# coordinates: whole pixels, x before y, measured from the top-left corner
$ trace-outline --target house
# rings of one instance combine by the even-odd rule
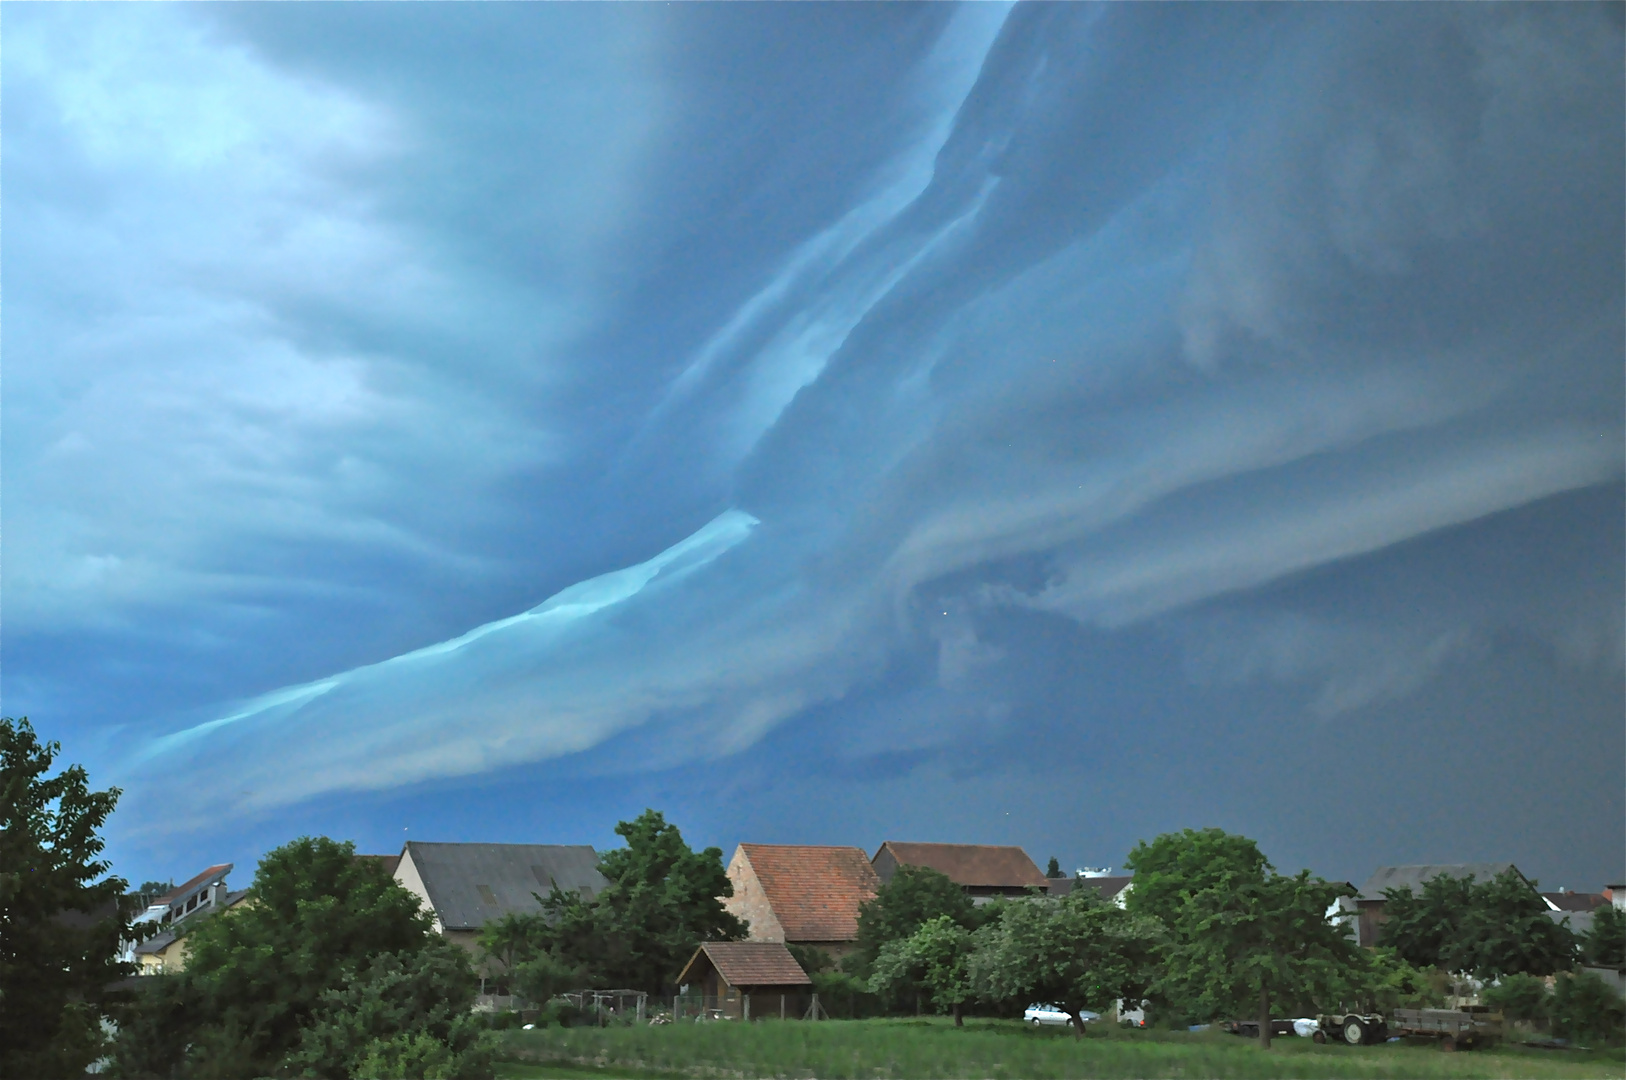
[[[227,892],[226,881],[235,864],[228,863],[210,866],[181,885],[153,899],[142,913],[132,920],[132,924],[158,923],[162,925],[174,924],[191,916],[201,908],[212,907],[223,901]]]
[[[609,883],[597,869],[598,857],[590,846],[480,843],[442,843],[410,841],[405,844],[394,871],[395,880],[418,896],[424,909],[432,914],[434,930],[474,952],[479,932],[486,922],[508,915],[537,912],[554,886],[590,900]]]
[[[776,942],[820,949],[838,960],[856,948],[859,906],[875,897],[880,882],[865,850],[856,847],[741,843],[726,868],[734,894],[721,900],[725,908],[748,924],[750,941]]]
[[[1614,884],[1605,886],[1603,894],[1613,907],[1620,910],[1626,910],[1626,884]]]
[[[189,931],[206,917],[231,910],[244,903],[251,903],[248,889],[228,892],[195,909],[188,917],[168,926],[153,936],[135,945],[130,956],[141,975],[171,974],[183,971],[186,965]]]
[[[1032,889],[1047,892],[1049,881],[1022,848],[1013,846],[901,842],[887,841],[882,844],[871,861],[881,883],[888,883],[901,866],[927,867],[943,874],[962,887],[977,904],[999,896],[1024,896]]]
[[[1482,884],[1509,870],[1519,873],[1511,861],[1455,864],[1422,864],[1380,867],[1367,879],[1356,898],[1357,919],[1356,924],[1358,944],[1365,947],[1375,947],[1380,934],[1387,890],[1403,888],[1417,894],[1425,882],[1442,875],[1460,878],[1471,876]]]
[[[708,942],[701,945],[677,978],[684,995],[702,998],[703,1009],[716,1010],[724,1017],[748,1020],[754,1017],[803,1018],[811,1001],[811,980],[782,943],[759,941],[739,942]]]

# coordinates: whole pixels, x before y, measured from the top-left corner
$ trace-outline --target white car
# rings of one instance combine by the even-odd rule
[[[1039,1025],[1072,1025],[1072,1019],[1062,1006],[1052,1003],[1031,1004],[1024,1012],[1023,1021]],[[1082,1021],[1086,1024],[1100,1020],[1099,1014],[1084,1009],[1080,1014]]]

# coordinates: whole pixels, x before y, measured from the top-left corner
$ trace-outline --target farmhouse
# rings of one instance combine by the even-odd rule
[[[608,884],[598,870],[596,852],[587,845],[538,845],[482,843],[437,843],[408,841],[394,870],[394,879],[419,897],[423,908],[432,914],[436,931],[474,952],[479,932],[486,922],[511,914],[541,911],[539,896],[546,897],[554,887],[591,899]]]
[[[888,883],[901,866],[925,867],[940,872],[962,887],[976,902],[984,902],[996,896],[1027,896],[1029,889],[1048,890],[1049,881],[1022,848],[1014,846],[901,842],[887,841],[882,844],[871,861],[879,880]]]
[[[811,1000],[811,980],[782,943],[749,941],[745,942],[708,942],[701,945],[677,978],[686,995],[703,997],[705,1009],[714,1009],[726,1017],[749,1020],[753,1017],[802,1018]]]
[[[838,960],[856,947],[859,906],[873,898],[880,883],[866,853],[858,847],[799,845],[773,845],[741,843],[726,868],[734,894],[721,900],[726,909],[748,923],[750,941],[783,943],[818,948]]]

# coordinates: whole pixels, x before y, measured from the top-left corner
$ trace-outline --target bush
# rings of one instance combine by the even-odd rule
[[[466,951],[447,941],[434,941],[415,953],[380,955],[373,960],[364,976],[342,989],[327,992],[301,1037],[300,1047],[287,1057],[289,1066],[307,1076],[341,1079],[374,1075],[453,1077],[466,1080],[492,1076],[489,1053],[482,1050],[483,1019],[470,1012],[477,983]],[[386,1067],[407,1071],[381,1074],[367,1070]]]
[[[1550,1016],[1549,993],[1544,979],[1526,974],[1514,974],[1506,977],[1484,991],[1482,999],[1485,1004],[1502,1012],[1507,1020],[1544,1026]]]
[[[812,987],[825,1011],[834,1019],[863,1019],[884,1015],[884,1006],[880,996],[869,992],[866,981],[841,971],[821,971],[810,973]]]
[[[1553,1027],[1556,1034],[1578,1043],[1591,1044],[1619,1044],[1626,1033],[1626,1005],[1610,986],[1592,972],[1579,972],[1558,975],[1551,1002]]]

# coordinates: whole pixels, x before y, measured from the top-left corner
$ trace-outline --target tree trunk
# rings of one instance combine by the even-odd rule
[[[1261,1048],[1266,1050],[1270,1048],[1271,1038],[1270,997],[1267,985],[1261,985],[1259,1000],[1259,1041]]]
[[[1081,1040],[1084,1036],[1084,1024],[1079,1009],[1074,1007],[1068,1006],[1068,1012],[1073,1022],[1072,1025],[1075,1038]]]
[[[955,1027],[963,1027],[962,1008],[962,1004],[956,1001],[952,1007],[952,1011]]]

